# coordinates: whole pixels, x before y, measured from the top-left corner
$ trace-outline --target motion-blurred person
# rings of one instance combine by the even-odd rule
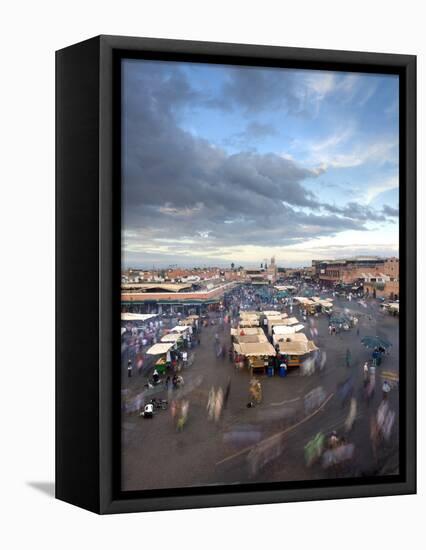
[[[337,433],[336,431],[332,431],[328,439],[328,445],[330,449],[334,449],[335,448],[339,445],[340,441],[337,435]]]
[[[219,421],[222,411],[224,400],[224,396],[222,388],[220,387],[217,391],[216,393],[214,405],[214,419],[217,423]]]
[[[357,403],[356,398],[352,397],[350,402],[350,406],[348,415],[345,421],[345,430],[347,433],[351,431],[353,427],[355,420],[357,412]]]
[[[206,408],[208,413],[208,416],[209,420],[212,420],[214,416],[214,411],[215,397],[216,395],[214,387],[212,386],[209,392],[207,404]]]
[[[351,353],[349,348],[347,348],[346,353],[346,367],[348,367],[348,369],[351,365]]]
[[[225,409],[227,406],[228,401],[230,393],[231,385],[231,379],[229,376],[228,381],[224,395],[224,398],[223,405]]]
[[[369,404],[374,396],[375,392],[375,388],[376,378],[370,374],[368,383],[365,388],[365,398],[367,402],[367,404]]]
[[[187,420],[189,407],[189,403],[187,400],[183,400],[178,407],[177,416],[177,418],[178,416],[176,430],[182,432],[185,425]]]
[[[306,444],[304,449],[305,453],[305,461],[308,468],[312,466],[321,456],[323,452],[325,444],[325,438],[324,433],[320,432],[315,435],[315,437]]]
[[[364,387],[368,384],[369,378],[369,369],[368,362],[365,362],[363,366],[363,377]]]
[[[386,380],[384,380],[382,387],[382,394],[383,400],[387,400],[388,398],[388,396],[391,390],[391,387],[388,381]]]
[[[137,365],[138,372],[139,377],[142,373],[143,369],[143,360],[142,356],[139,356],[137,360],[136,367]]]

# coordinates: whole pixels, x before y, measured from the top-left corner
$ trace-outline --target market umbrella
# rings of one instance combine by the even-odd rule
[[[337,315],[333,315],[330,320],[330,323],[333,324],[339,325],[340,324],[345,324],[345,323],[349,324],[350,322],[350,318],[344,315],[339,316]]]
[[[380,337],[376,336],[366,336],[361,339],[362,344],[367,348],[372,349],[383,347],[381,348],[387,349],[392,345],[390,342]]]

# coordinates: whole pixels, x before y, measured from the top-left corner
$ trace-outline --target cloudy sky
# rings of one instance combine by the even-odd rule
[[[123,262],[126,267],[217,265],[255,265],[274,255],[279,265],[295,266],[309,265],[312,259],[342,257],[363,254],[398,255],[398,77],[390,75],[345,73],[135,60],[124,60],[122,67],[122,145],[123,218],[122,237]]]

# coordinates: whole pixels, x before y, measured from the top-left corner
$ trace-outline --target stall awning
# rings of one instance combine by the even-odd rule
[[[315,302],[310,299],[306,297],[297,296],[293,298],[294,300],[302,304],[312,304]]]
[[[257,343],[268,342],[268,341],[264,333],[262,331],[262,333],[250,335],[242,335],[244,336],[239,335],[235,337],[237,342],[241,344],[242,343]]]
[[[315,345],[313,341],[305,340],[292,340],[290,341],[282,341],[278,343],[280,353],[287,355],[305,355],[309,353],[318,349]],[[295,336],[300,336],[298,335],[292,335]]]
[[[295,325],[299,324],[299,322],[297,318],[293,317],[287,319],[283,319],[283,324],[289,326]]]
[[[155,314],[143,314],[124,312],[126,313],[121,313],[121,321],[141,321],[143,322],[156,317],[159,315]]]
[[[242,327],[254,327],[259,326],[259,321],[256,319],[242,319],[239,324]]]
[[[181,334],[171,333],[165,335],[161,338],[161,342],[171,342],[175,343],[182,338]]]
[[[256,343],[244,343],[234,344],[234,349],[240,354],[246,356],[275,356],[276,352],[273,346],[268,342],[260,342]]]
[[[241,327],[239,328],[231,328],[231,335],[234,336],[245,335],[249,335],[264,334],[263,330],[259,327]]]
[[[173,348],[174,343],[157,343],[152,346],[148,349],[146,353],[150,355],[157,355],[166,354],[169,350]]]
[[[172,333],[182,333],[189,330],[191,328],[187,325],[178,325],[180,326],[176,326],[173,328],[171,330]]]
[[[279,335],[293,334],[303,329],[305,325],[301,324],[296,324],[298,325],[288,326],[282,325],[274,326],[273,329],[274,334]]]
[[[275,285],[275,287],[273,287],[279,291],[294,290],[297,288],[291,285]]]

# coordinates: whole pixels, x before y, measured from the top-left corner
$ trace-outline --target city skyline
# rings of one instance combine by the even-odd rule
[[[235,271],[240,268],[247,269],[259,269],[261,264],[265,265],[265,259],[268,266],[272,258],[265,258],[260,260],[256,264],[255,262],[247,263],[235,262],[227,263],[219,262],[206,264],[208,263],[181,264],[177,263],[169,264],[135,265],[123,266],[123,271],[131,270],[135,271],[139,270],[144,271],[161,271],[169,269],[185,269],[189,270],[206,269],[230,269],[233,263]],[[275,263],[278,269],[306,269],[312,267],[312,261],[318,261],[318,258],[313,258],[310,263],[297,265],[291,265],[287,262],[281,262],[275,258]],[[368,258],[382,260],[389,259],[394,257],[399,259],[399,255],[397,254],[392,256],[366,255],[358,256],[355,258]],[[321,258],[322,261],[343,261],[354,258],[345,257],[330,258]]]
[[[231,262],[249,267],[275,255],[277,264],[295,268],[310,265],[311,259],[329,259],[359,255],[398,256],[398,147],[398,76],[385,75],[242,67],[215,65],[125,60],[122,68],[123,107],[123,267],[152,267],[209,265],[229,266]]]

